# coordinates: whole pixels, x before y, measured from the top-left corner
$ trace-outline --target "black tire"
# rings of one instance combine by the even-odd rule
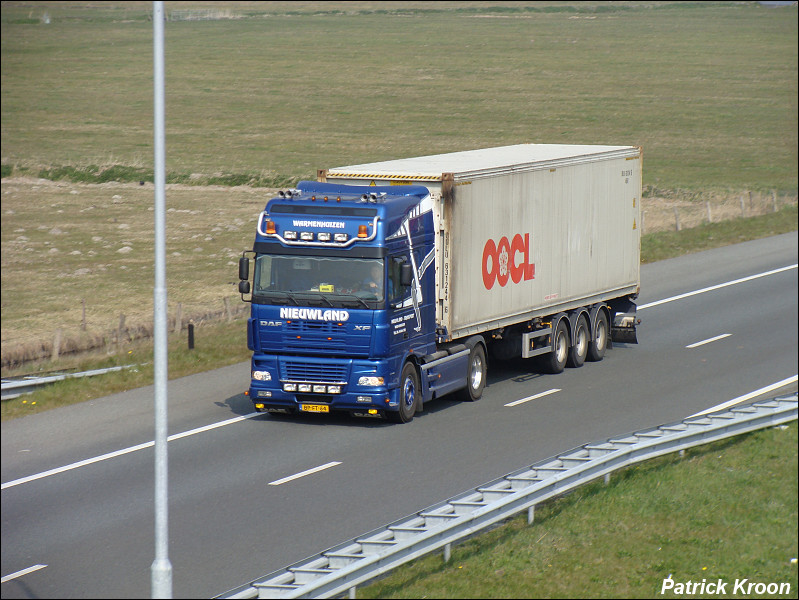
[[[571,347],[569,351],[568,366],[575,368],[582,367],[586,359],[588,353],[588,349],[591,339],[588,322],[585,316],[581,315],[578,319],[575,328]]]
[[[555,374],[561,373],[565,368],[569,354],[570,341],[566,317],[559,320],[552,335],[552,351],[546,355],[546,366],[549,372]]]
[[[468,385],[457,392],[459,399],[466,401],[476,401],[480,399],[486,384],[487,370],[487,364],[485,351],[482,345],[478,343],[472,349],[470,353],[466,380]]]
[[[599,310],[596,316],[592,337],[588,349],[587,360],[595,362],[603,360],[607,347],[609,338],[609,327],[607,313],[603,310]]]
[[[415,414],[418,404],[418,400],[420,392],[420,383],[418,373],[413,363],[407,362],[403,368],[400,381],[400,397],[399,410],[395,412],[387,412],[386,415],[392,421],[398,423],[406,423],[412,420]]]

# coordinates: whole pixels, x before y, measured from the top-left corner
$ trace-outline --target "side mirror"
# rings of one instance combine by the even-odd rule
[[[239,282],[238,289],[239,293],[244,295],[245,294],[249,294],[250,292],[250,282],[246,280],[243,280]]]
[[[407,287],[411,285],[413,280],[413,274],[412,267],[409,263],[405,263],[400,266],[400,284]]]
[[[245,281],[249,279],[249,259],[246,257],[240,257],[238,266],[239,274],[239,280]],[[247,291],[242,293],[248,293]]]

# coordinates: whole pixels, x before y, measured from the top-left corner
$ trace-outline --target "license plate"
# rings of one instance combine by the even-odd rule
[[[325,405],[309,404],[300,404],[300,410],[304,412],[325,413],[329,413],[329,406]]]

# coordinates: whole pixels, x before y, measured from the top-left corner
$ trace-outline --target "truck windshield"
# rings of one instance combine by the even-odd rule
[[[254,278],[253,300],[257,303],[300,305],[305,304],[349,307],[378,308],[384,304],[384,263],[382,259],[343,258],[284,255],[259,255],[256,259]]]

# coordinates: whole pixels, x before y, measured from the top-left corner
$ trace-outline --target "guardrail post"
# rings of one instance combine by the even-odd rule
[[[445,563],[449,562],[451,558],[451,545],[452,544],[448,543],[444,545],[444,555],[443,553],[444,561]]]
[[[535,505],[533,505],[528,508],[528,512],[527,519],[528,525],[532,525],[534,521]]]

